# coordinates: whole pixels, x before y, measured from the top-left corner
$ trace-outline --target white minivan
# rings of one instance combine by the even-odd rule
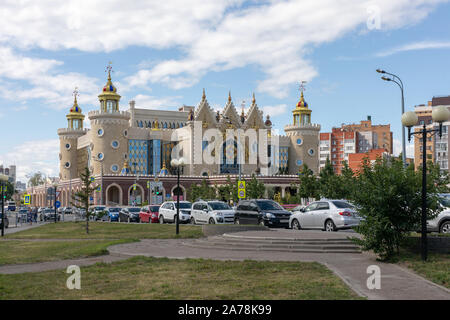
[[[235,211],[225,202],[214,200],[216,201],[200,201],[196,202],[192,205],[191,216],[191,223],[196,224],[219,224],[228,223],[233,224],[234,222]]]
[[[161,206],[159,210],[159,221],[161,224],[169,222],[176,223],[177,207],[177,201],[167,201],[169,202],[164,202]],[[179,201],[179,223],[190,223],[191,202],[187,201]]]

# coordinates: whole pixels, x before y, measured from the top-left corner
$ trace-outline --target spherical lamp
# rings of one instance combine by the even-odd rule
[[[432,118],[434,122],[441,123],[449,120],[450,116],[450,111],[445,106],[441,105],[439,106],[433,107],[432,112]]]

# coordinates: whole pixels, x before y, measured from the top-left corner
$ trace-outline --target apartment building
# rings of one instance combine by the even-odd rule
[[[437,135],[427,135],[426,157],[428,161],[438,164],[442,170],[448,170],[449,158],[448,148],[449,146],[449,140],[448,129],[450,122],[448,121],[443,124],[442,138]],[[434,106],[444,105],[450,108],[450,96],[440,96],[438,97],[433,97],[428,103],[415,106],[414,110],[418,117],[419,123],[414,129],[416,132],[421,130],[421,129],[425,123],[427,128],[432,129],[430,128],[438,129],[437,125],[433,123],[431,114]],[[414,148],[415,168],[417,169],[422,166],[423,152],[423,139],[418,136],[414,136]]]
[[[388,154],[392,154],[393,149],[392,134],[390,130],[390,125],[373,125],[370,115],[367,119],[362,121],[358,124],[342,124],[340,128],[332,128],[332,132],[326,133],[320,133],[320,169],[324,167],[328,157],[336,173],[340,175],[344,160],[349,164],[349,156],[352,154],[365,154],[374,149],[381,149]]]

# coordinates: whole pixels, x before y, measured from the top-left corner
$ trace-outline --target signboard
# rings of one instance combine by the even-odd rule
[[[24,205],[30,205],[30,201],[31,197],[29,194],[24,194]]]
[[[245,183],[246,182],[241,180],[239,181],[238,182],[238,198],[240,199],[244,199],[246,196]]]
[[[136,184],[133,184],[133,191],[137,190],[136,189]]]
[[[1,193],[2,192],[6,192],[7,190],[7,186],[3,186],[1,187],[0,188]]]
[[[61,202],[60,201],[56,201],[55,203],[55,207],[58,208],[61,206]]]
[[[91,182],[94,182],[95,180],[94,176],[93,178],[92,176],[90,179]]]
[[[101,192],[101,186],[99,186],[96,188],[96,192]]]

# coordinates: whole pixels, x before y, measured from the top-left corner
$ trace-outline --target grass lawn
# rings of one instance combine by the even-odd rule
[[[420,253],[415,253],[407,249],[402,249],[399,258],[399,264],[407,267],[411,269],[423,277],[433,282],[443,286],[450,289],[450,255],[442,253],[428,253],[428,258],[427,262],[422,262]]]
[[[85,222],[63,222],[59,223],[51,223],[35,228],[26,230],[5,236],[8,238],[21,239],[149,239],[188,238],[199,238],[203,236],[201,227],[188,225],[180,225],[180,233],[176,237],[174,224],[137,224],[119,223],[97,222],[89,222],[89,234],[86,234],[85,226]]]
[[[18,264],[60,260],[76,258],[82,258],[101,255],[108,254],[106,248],[111,245],[128,242],[131,240],[97,240],[75,241],[29,241],[13,240],[11,241],[0,241],[0,265],[13,264]]]
[[[66,281],[69,275],[64,270],[8,275],[0,275],[0,299],[240,299],[356,299],[360,298],[326,267],[316,262],[271,262],[249,261],[220,261],[196,259],[179,260],[175,259],[135,257],[130,259],[109,264],[102,263],[81,268],[81,290],[70,290],[66,288]]]

